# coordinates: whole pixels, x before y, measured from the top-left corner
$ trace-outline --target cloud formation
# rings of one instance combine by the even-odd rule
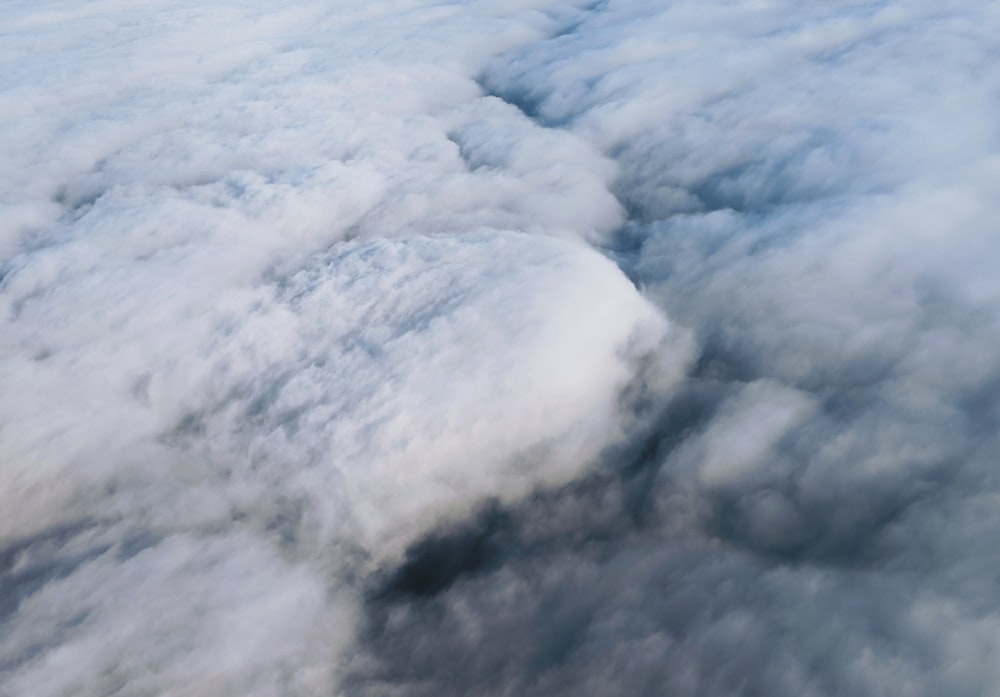
[[[486,498],[508,502],[575,477],[637,424],[633,401],[666,391],[683,376],[691,345],[608,259],[590,247],[623,222],[623,211],[608,187],[617,173],[613,162],[571,134],[544,130],[504,101],[483,95],[474,74],[499,50],[545,35],[563,20],[530,7],[438,7],[431,3],[388,3],[339,11],[320,4],[227,6],[164,2],[152,6],[27,4],[7,8],[3,132],[5,171],[2,288],[0,561],[2,694],[329,694],[341,680],[339,653],[354,633],[362,579],[442,521],[459,518]]]
[[[1000,594],[996,588],[998,407],[1000,140],[996,127],[1000,14],[988,3],[730,2],[382,1],[341,8],[324,3],[11,3],[3,9],[0,98],[0,444],[0,695],[384,695],[388,694],[983,695],[997,683]]]
[[[570,131],[615,158],[622,172],[613,187],[630,216],[608,251],[674,321],[695,329],[700,354],[680,395],[665,404],[661,423],[635,459],[619,459],[620,474],[579,481],[439,538],[453,547],[485,545],[489,553],[455,573],[442,590],[422,594],[390,575],[370,599],[369,650],[376,658],[359,681],[371,695],[401,683],[405,694],[990,694],[996,684],[998,607],[993,554],[987,547],[1000,521],[991,509],[996,493],[997,315],[999,283],[989,268],[1000,253],[996,238],[998,138],[991,118],[1000,74],[992,64],[998,15],[986,4],[842,3],[809,9],[787,3],[639,3],[605,3],[569,30],[496,57],[480,78],[482,85],[547,127]],[[412,548],[408,569],[417,568],[443,541]]]

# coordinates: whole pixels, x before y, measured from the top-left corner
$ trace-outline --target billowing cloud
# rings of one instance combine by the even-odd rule
[[[998,402],[1000,135],[996,128],[1000,15],[989,3],[727,2],[522,2],[218,3],[10,3],[4,10],[0,87],[0,482],[0,695],[610,694],[989,695],[997,681],[1000,594],[996,587]]]
[[[3,234],[2,507],[3,593],[0,664],[5,694],[328,694],[340,681],[339,654],[354,632],[361,580],[440,522],[462,516],[486,498],[512,503],[538,487],[562,484],[588,469],[604,448],[638,426],[637,400],[655,398],[681,379],[692,346],[607,258],[591,248],[624,220],[609,186],[618,172],[612,161],[572,134],[546,131],[503,100],[483,95],[474,78],[486,58],[503,48],[544,35],[559,18],[486,6],[469,13],[415,2],[336,12],[317,3],[285,8],[161,4],[157,6],[12,7],[4,116],[6,224]]]

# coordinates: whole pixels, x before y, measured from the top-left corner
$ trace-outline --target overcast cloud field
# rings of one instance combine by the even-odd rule
[[[0,697],[618,697],[973,697],[1000,695],[1000,3],[983,0],[452,0],[5,0],[0,14]]]

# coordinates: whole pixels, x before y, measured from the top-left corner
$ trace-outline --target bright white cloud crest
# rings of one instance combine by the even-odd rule
[[[241,3],[7,2],[0,17],[0,695],[659,694],[987,694],[997,680],[1000,593],[995,590],[998,397],[1000,134],[996,127],[1000,14],[990,2],[696,2],[519,0]]]

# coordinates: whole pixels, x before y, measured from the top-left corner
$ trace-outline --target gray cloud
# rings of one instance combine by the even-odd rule
[[[116,2],[81,7],[16,3],[3,10],[0,271],[0,695],[428,694],[989,695],[997,681],[996,497],[998,296],[997,43],[1000,15],[986,3],[741,3],[377,2],[343,9],[320,3],[196,4],[173,0],[139,8]]]
[[[473,77],[495,52],[545,35],[565,20],[536,10],[393,3],[337,11],[321,4],[228,6],[169,3],[139,9],[114,3],[85,9],[17,6],[5,9],[10,40],[3,101],[4,197],[0,389],[2,641],[0,645],[0,690],[4,695],[209,694],[330,694],[343,676],[340,655],[353,636],[365,575],[400,559],[405,546],[445,519],[461,517],[485,497],[512,503],[536,487],[561,484],[584,472],[603,448],[636,427],[633,401],[664,393],[681,378],[692,349],[688,333],[673,327],[610,260],[589,247],[623,222],[622,208],[608,187],[617,174],[613,162],[572,134],[544,130],[508,103],[483,95]]]
[[[680,401],[670,402],[639,463],[612,452],[608,465],[621,473],[554,492],[502,513],[508,527],[487,536],[487,560],[454,574],[433,593],[415,593],[391,578],[370,599],[369,650],[375,659],[358,678],[359,692],[378,694],[400,683],[404,694],[991,694],[996,681],[996,556],[986,548],[995,528],[996,377],[997,283],[988,266],[995,257],[997,136],[982,89],[1000,78],[987,57],[995,48],[996,12],[974,3],[942,9],[928,4],[834,5],[813,9],[782,4],[608,4],[565,33],[497,57],[479,79],[488,91],[518,106],[540,124],[576,133],[614,157],[622,170],[614,188],[631,216],[608,251],[673,319],[696,330],[701,352]],[[434,556],[424,547],[414,547],[407,570]]]

